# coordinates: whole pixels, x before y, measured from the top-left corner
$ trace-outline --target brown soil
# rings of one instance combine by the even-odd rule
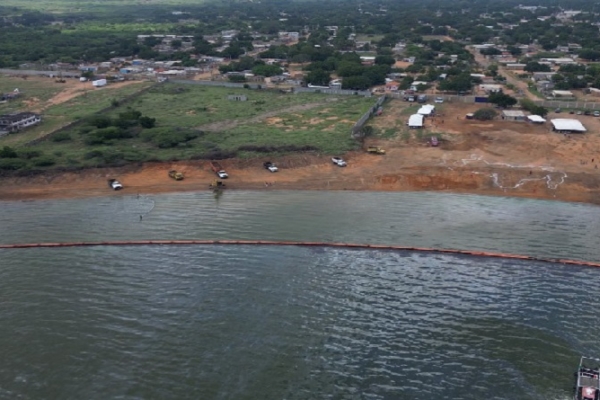
[[[370,138],[365,145],[382,146],[388,153],[382,156],[358,152],[345,154],[349,166],[342,168],[332,165],[329,157],[315,154],[297,154],[270,160],[280,167],[280,172],[271,173],[262,168],[263,158],[248,160],[225,160],[221,163],[230,175],[227,186],[231,189],[275,190],[280,189],[315,190],[440,191],[552,199],[600,204],[600,134],[600,118],[568,115],[577,118],[588,128],[588,134],[566,136],[550,132],[548,127],[516,122],[496,121],[485,122],[465,120],[464,114],[475,110],[478,106],[469,104],[444,104],[442,114],[427,122],[427,130],[418,135],[413,130],[409,139],[400,134],[390,140]],[[205,160],[173,163],[153,163],[114,169],[94,169],[71,173],[48,173],[42,176],[0,179],[0,200],[11,200],[122,195],[206,190],[215,177]],[[397,101],[386,104],[384,115],[375,119],[373,124],[387,127],[403,125],[408,116],[401,114],[407,103]],[[126,186],[122,192],[113,192],[108,188],[107,178],[116,177]],[[438,132],[441,136],[441,145],[435,148],[426,144],[427,132]],[[185,174],[185,180],[177,182],[167,177],[170,169],[177,169]]]

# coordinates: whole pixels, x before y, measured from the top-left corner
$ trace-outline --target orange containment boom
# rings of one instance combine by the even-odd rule
[[[267,245],[309,247],[320,247],[339,248],[383,250],[421,252],[475,256],[497,258],[535,261],[592,267],[600,267],[600,263],[586,261],[528,256],[511,254],[479,251],[448,249],[439,249],[419,247],[388,245],[377,245],[330,242],[273,241],[257,240],[138,240],[136,241],[112,241],[90,242],[57,242],[14,244],[0,244],[0,249],[54,248],[69,247],[112,246],[168,245]]]

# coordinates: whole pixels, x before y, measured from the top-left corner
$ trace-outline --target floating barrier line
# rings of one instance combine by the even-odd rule
[[[311,242],[289,241],[249,240],[140,240],[136,241],[111,241],[89,242],[58,242],[11,244],[0,244],[0,249],[54,248],[67,247],[117,246],[162,245],[266,245],[308,247],[319,247],[365,249],[422,252],[445,254],[453,254],[497,258],[538,261],[543,262],[592,267],[600,267],[600,263],[586,261],[528,256],[503,253],[450,249],[442,249],[419,247],[387,245],[343,243],[337,242]]]

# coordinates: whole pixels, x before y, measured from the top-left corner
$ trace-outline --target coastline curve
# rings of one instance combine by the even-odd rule
[[[0,249],[56,248],[69,247],[119,246],[169,245],[250,245],[314,247],[384,250],[391,251],[403,251],[444,254],[466,255],[480,257],[526,260],[567,265],[600,268],[600,262],[530,256],[506,253],[469,250],[448,249],[390,245],[364,244],[336,242],[281,241],[261,240],[136,240],[132,241],[103,241],[81,242],[52,242],[30,243],[0,244]]]

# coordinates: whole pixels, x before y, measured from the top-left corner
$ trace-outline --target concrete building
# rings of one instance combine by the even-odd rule
[[[525,121],[526,117],[523,111],[517,110],[503,110],[501,116],[502,120],[513,121]]]
[[[26,128],[41,123],[41,116],[38,114],[30,112],[20,112],[22,113],[0,115],[0,130],[5,132],[14,133]]]

